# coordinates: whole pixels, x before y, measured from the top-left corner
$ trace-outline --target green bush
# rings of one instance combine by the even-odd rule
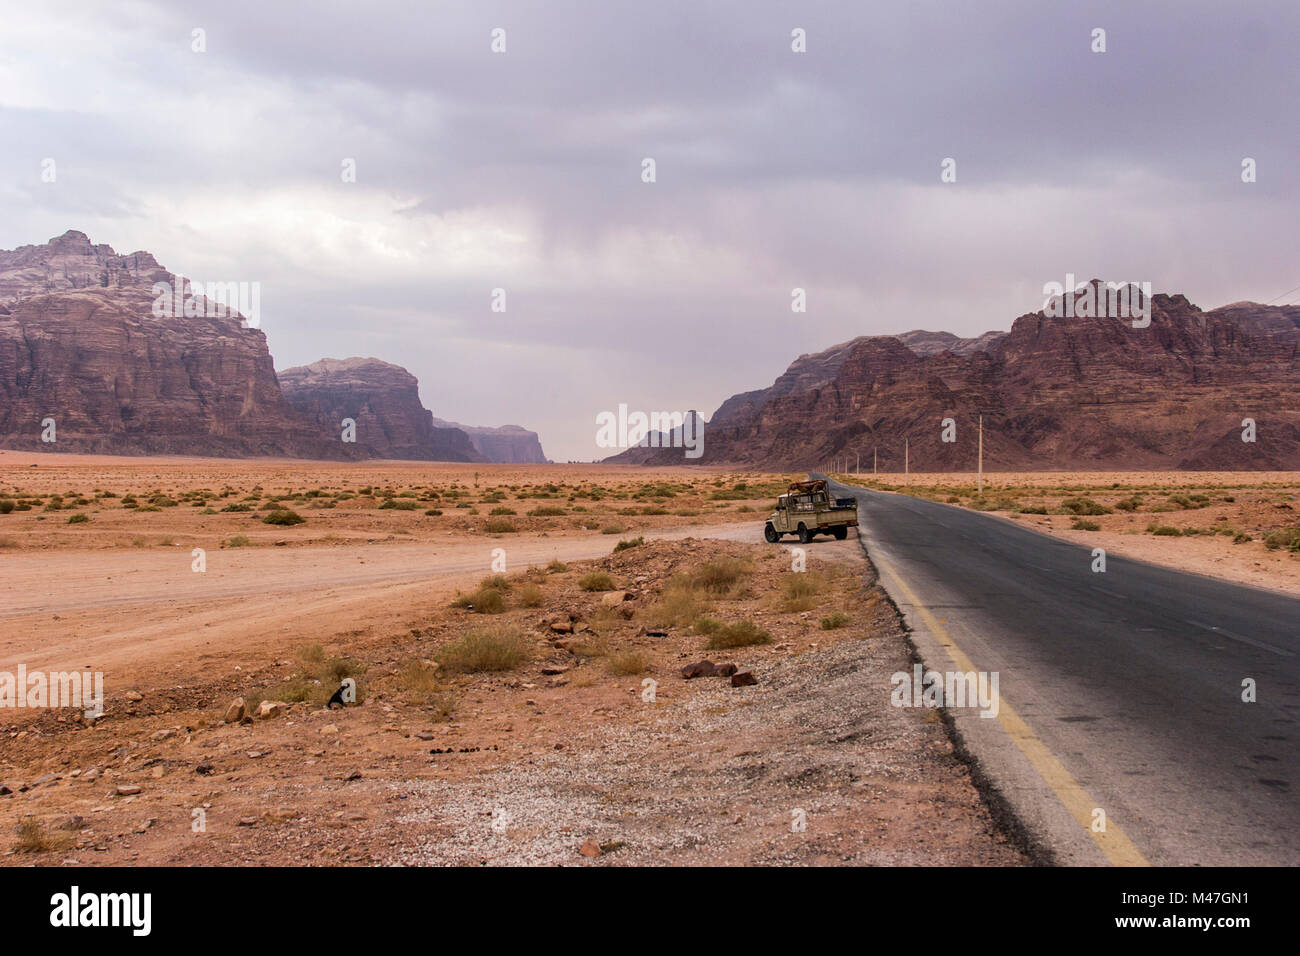
[[[263,517],[262,522],[270,525],[289,526],[305,523],[306,519],[290,509],[276,508]]]
[[[615,590],[617,586],[613,578],[607,573],[600,571],[592,571],[578,579],[578,585],[582,590],[592,592]]]
[[[1113,509],[1108,508],[1087,497],[1065,499],[1060,506],[1071,514],[1093,516],[1113,513]]]
[[[89,516],[83,513],[79,513],[71,516],[67,519],[67,523],[70,524],[86,523],[90,520]]]
[[[615,553],[641,546],[645,543],[643,535],[635,538],[619,540],[614,549]]]
[[[15,507],[15,501],[8,499],[0,499],[0,514],[8,514],[14,511]]]
[[[752,621],[742,621],[732,624],[727,624],[718,629],[711,634],[707,645],[708,649],[729,649],[738,647],[771,643],[772,639],[770,633],[760,629]]]
[[[1267,548],[1272,549],[1284,548],[1294,552],[1300,552],[1300,526],[1276,530],[1270,533],[1263,539]]]
[[[1182,536],[1183,532],[1178,528],[1174,526],[1152,524],[1147,526],[1147,531],[1152,534],[1158,536]]]

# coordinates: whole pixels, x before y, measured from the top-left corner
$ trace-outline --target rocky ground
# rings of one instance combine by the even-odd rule
[[[105,717],[90,723],[73,711],[8,710],[0,714],[0,862],[6,865],[137,864],[557,864],[900,863],[1021,864],[1027,857],[995,823],[934,711],[891,708],[889,674],[910,667],[910,646],[855,540],[810,544],[806,572],[795,572],[790,548],[743,541],[574,531],[573,548],[599,543],[603,558],[550,560],[538,551],[499,576],[484,568],[385,591],[377,602],[366,586],[336,603],[304,608],[300,620],[265,630],[251,594],[227,599],[225,636],[215,643],[147,642],[109,671]],[[357,681],[359,704],[331,711],[323,705],[345,675]],[[722,676],[684,677],[682,669],[706,659],[725,666]],[[184,599],[175,612],[192,626],[203,611]],[[392,546],[380,542],[357,551],[373,558]]]

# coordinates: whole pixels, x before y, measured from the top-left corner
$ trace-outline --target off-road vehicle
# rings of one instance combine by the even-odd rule
[[[831,535],[838,540],[845,540],[850,527],[857,526],[857,501],[854,497],[831,498],[825,479],[791,483],[787,492],[779,496],[776,509],[767,520],[764,530],[765,540],[775,543],[786,534],[796,534],[801,543],[806,543],[819,533]]]

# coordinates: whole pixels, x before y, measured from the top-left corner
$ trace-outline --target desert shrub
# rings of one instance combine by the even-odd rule
[[[416,500],[406,499],[388,498],[379,506],[377,510],[395,510],[412,511],[418,509],[419,504]]]
[[[1264,542],[1267,548],[1272,549],[1284,548],[1294,552],[1300,552],[1300,526],[1275,530],[1264,537]]]
[[[1233,538],[1233,544],[1239,544],[1248,542],[1253,540],[1252,536],[1243,532],[1237,532]]]
[[[552,559],[547,565],[545,570],[549,573],[553,574],[560,573],[564,573],[568,571],[568,566],[557,559]]]
[[[724,622],[715,618],[707,616],[701,616],[693,622],[692,628],[698,633],[704,635],[709,635],[714,633],[725,626]]]
[[[562,516],[566,514],[565,509],[554,506],[542,506],[528,512],[529,515],[535,517],[551,517]]]
[[[533,608],[541,606],[543,602],[543,594],[540,588],[535,584],[527,584],[519,591],[519,602],[521,606]]]
[[[738,647],[771,643],[772,639],[769,632],[760,629],[752,622],[747,620],[731,624],[726,624],[712,633],[707,644],[708,649],[729,649]]]
[[[617,524],[610,524],[601,529],[601,534],[623,534],[627,529],[625,526]]]
[[[1183,532],[1178,528],[1174,526],[1153,524],[1147,526],[1148,533],[1158,536],[1182,536]]]
[[[14,511],[15,507],[15,503],[13,500],[5,498],[6,499],[0,499],[0,514],[8,514]]]
[[[512,586],[508,578],[502,574],[496,574],[482,579],[479,584],[480,589],[495,589],[502,592],[510,590]]]
[[[72,845],[73,838],[71,833],[56,831],[31,816],[20,819],[16,827],[17,839],[13,849],[18,853],[40,853],[67,848]]]
[[[1073,530],[1088,531],[1099,531],[1101,527],[1099,523],[1080,518],[1076,518],[1072,523],[1071,527]]]
[[[847,624],[850,619],[849,615],[841,611],[835,611],[821,618],[820,625],[821,629],[826,630],[831,630],[840,628]]]
[[[610,654],[606,663],[608,669],[614,676],[629,676],[644,673],[649,665],[649,656],[643,651],[639,649],[629,649]]]
[[[644,612],[647,623],[654,627],[662,628],[687,626],[697,619],[705,609],[692,587],[682,579],[675,579],[669,583],[661,597]]]
[[[247,504],[234,503],[226,506],[220,511],[225,512],[251,512],[253,509],[251,505]]]
[[[669,513],[667,509],[659,506],[647,506],[640,509],[640,514],[647,516],[659,516],[666,515]]]
[[[601,571],[592,571],[579,578],[578,585],[582,590],[594,592],[599,591],[610,591],[616,589],[617,585],[614,580],[608,573]]]
[[[71,516],[66,520],[68,524],[86,523],[90,520],[89,516],[83,513],[79,513]]]
[[[824,581],[819,573],[809,572],[793,573],[785,578],[782,588],[783,608],[792,613],[811,609],[817,602],[817,597],[824,585]]]
[[[270,525],[291,526],[304,523],[306,519],[290,509],[278,508],[271,511],[263,517],[262,522]]]
[[[705,563],[698,568],[692,576],[693,583],[707,592],[720,595],[732,593],[751,570],[750,564],[740,559],[728,556],[724,556]]]
[[[470,594],[459,596],[453,601],[453,606],[471,610],[476,613],[489,614],[495,614],[502,613],[505,609],[505,603],[502,591],[496,588],[489,587],[478,590]]]
[[[503,506],[499,506],[491,509],[489,513],[490,516],[514,516],[518,514],[514,509]]]
[[[517,529],[513,522],[505,517],[497,517],[495,518],[489,518],[485,526],[487,533],[496,534],[516,533]]]
[[[251,545],[251,541],[247,536],[241,535],[237,535],[227,539],[224,543],[224,547],[234,548],[245,547]]]
[[[1141,507],[1142,499],[1135,495],[1116,502],[1115,508],[1125,512],[1135,512]]]
[[[1019,513],[1024,514],[1046,515],[1048,512],[1047,508],[1043,506],[1023,506],[1019,508]]]
[[[614,549],[615,553],[641,546],[645,543],[643,535],[635,538],[619,540]]]
[[[450,671],[473,673],[511,670],[526,661],[530,657],[531,643],[519,630],[507,627],[472,630],[456,641],[440,648],[436,656],[439,663]]]
[[[1060,506],[1065,510],[1076,515],[1082,515],[1093,516],[1113,513],[1111,509],[1104,506],[1089,498],[1083,497],[1065,499]]]

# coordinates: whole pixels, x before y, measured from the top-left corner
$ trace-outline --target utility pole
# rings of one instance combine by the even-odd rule
[[[910,450],[909,439],[905,438],[905,485],[910,483],[908,477],[910,474]]]
[[[855,453],[855,474],[860,474],[860,451]]]
[[[982,413],[979,417],[978,462],[978,492],[982,495],[983,488],[982,465]]]
[[[878,448],[875,446],[873,446],[873,476],[878,475]]]

